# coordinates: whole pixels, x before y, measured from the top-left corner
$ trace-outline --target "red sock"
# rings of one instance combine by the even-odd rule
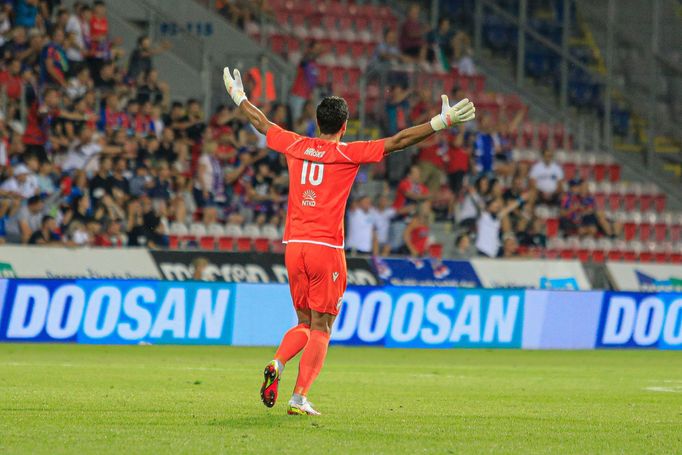
[[[274,359],[279,360],[282,364],[286,364],[289,360],[298,354],[307,344],[310,336],[310,330],[309,325],[299,324],[292,328],[285,334],[275,355]]]
[[[310,338],[305,348],[299,364],[299,370],[296,384],[294,392],[301,395],[306,396],[309,389],[321,370],[327,353],[330,338],[330,334],[322,331],[312,330],[310,333]]]

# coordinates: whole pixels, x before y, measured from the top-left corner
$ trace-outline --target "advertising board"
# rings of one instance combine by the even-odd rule
[[[529,260],[525,259],[503,260],[479,258],[473,258],[471,263],[479,278],[483,287],[488,288],[510,288],[572,290],[591,290],[591,285],[580,262],[572,260]]]
[[[0,249],[0,277],[37,278],[140,278],[155,279],[161,277],[147,249],[143,248],[127,248],[123,249],[103,248],[70,248],[30,246],[23,245],[19,246],[3,245]]]
[[[662,292],[682,292],[682,265],[676,264],[656,264],[633,262],[607,262],[606,268],[610,281],[615,289],[625,291]]]
[[[204,273],[204,279],[208,281],[239,283],[288,283],[288,278],[283,254],[265,253],[230,253],[207,251],[177,251],[155,250],[150,252],[157,266],[161,277],[168,280],[180,281],[191,280],[194,270],[192,263],[195,259],[202,258],[208,260],[208,265]],[[379,281],[367,259],[348,257],[347,261],[348,273],[348,283],[359,285],[379,285]]]

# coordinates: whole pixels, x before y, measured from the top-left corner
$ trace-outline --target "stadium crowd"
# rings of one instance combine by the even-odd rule
[[[144,246],[167,247],[173,235],[228,235],[277,238],[281,234],[287,198],[287,165],[282,156],[266,149],[264,140],[232,106],[222,106],[209,116],[197,100],[175,101],[153,65],[153,56],[169,48],[164,42],[155,46],[146,35],[139,37],[137,47],[128,53],[109,34],[105,2],[77,3],[71,11],[54,5],[60,2],[44,0],[4,1],[0,24],[2,109],[0,119],[0,242],[48,245]],[[606,219],[580,179],[567,182],[549,147],[543,153],[543,160],[532,165],[512,161],[513,138],[509,131],[515,130],[526,112],[521,111],[497,118],[484,115],[475,124],[434,137],[420,146],[403,180],[394,189],[380,165],[368,174],[384,183],[377,194],[355,193],[348,209],[347,248],[358,253],[428,255],[433,238],[430,228],[435,219],[453,222],[457,256],[516,256],[520,246],[545,246],[544,224],[535,214],[539,206],[559,206],[563,231],[584,236],[618,235],[619,226]],[[419,22],[419,9],[411,8],[397,44],[395,33],[387,32],[375,58],[424,61],[447,56],[464,71],[475,72],[466,35],[454,32],[446,20],[430,31]],[[270,102],[263,107],[273,122],[304,135],[315,135],[314,92],[318,85],[316,61],[326,50],[312,41],[300,64],[290,103]],[[432,93],[409,91],[398,78],[385,102],[385,133],[424,121],[432,115]],[[235,12],[240,2],[224,2],[224,14],[236,14],[235,22],[248,22],[247,8]],[[460,99],[464,93],[455,87],[451,99]]]

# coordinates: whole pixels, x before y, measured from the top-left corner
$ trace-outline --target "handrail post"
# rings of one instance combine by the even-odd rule
[[[657,88],[657,69],[656,54],[658,53],[659,27],[659,22],[660,0],[652,0],[652,20],[651,51],[649,54],[649,94],[648,131],[646,162],[647,167],[651,168],[655,150],[656,122]]]
[[[610,152],[612,148],[612,124],[611,120],[612,100],[613,57],[614,51],[614,38],[615,16],[615,0],[608,0],[607,21],[607,35],[606,58],[606,77],[605,82],[604,105],[603,139],[605,148]]]
[[[483,6],[483,1],[480,0],[475,3],[474,26],[474,49],[476,55],[480,55],[482,48],[482,40]]]
[[[563,0],[563,7],[562,39],[561,46],[562,50],[561,59],[560,99],[560,107],[562,111],[566,111],[568,107],[568,63],[567,58],[569,50],[568,42],[570,37],[570,17],[569,19],[570,11],[570,4],[569,0]]]
[[[525,39],[527,23],[527,0],[520,0],[519,5],[519,15],[518,36],[517,51],[516,74],[516,78],[517,86],[522,87],[525,76],[525,55],[526,39]]]

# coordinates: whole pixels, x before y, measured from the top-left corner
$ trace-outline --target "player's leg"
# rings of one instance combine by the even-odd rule
[[[272,361],[267,364],[264,370],[264,378],[261,388],[261,399],[268,408],[274,406],[278,395],[278,385],[286,363],[300,352],[307,344],[310,332],[310,310],[307,306],[308,280],[302,259],[300,245],[288,245],[285,256],[285,262],[289,277],[292,300],[297,314],[298,324],[289,330],[284,336]]]
[[[298,354],[306,345],[310,336],[311,320],[311,316],[310,309],[296,309],[298,324],[287,331],[282,340],[273,359],[280,362],[282,369],[287,362]]]
[[[346,287],[346,269],[345,256],[343,250],[311,245],[307,245],[307,249],[315,252],[315,254],[306,254],[306,264],[310,283],[308,299],[308,304],[311,310],[311,324],[310,337],[301,357],[296,385],[288,409],[288,414],[303,414],[320,415],[307,400],[308,391],[319,374],[323,366],[328,349],[333,323],[338,314],[342,297]]]
[[[293,396],[289,403],[288,413],[293,415],[300,414],[320,415],[307,400],[308,391],[319,374],[324,364],[328,349],[331,334],[331,330],[336,315],[325,313],[321,313],[312,310],[310,338],[305,348],[299,364],[299,370]]]

